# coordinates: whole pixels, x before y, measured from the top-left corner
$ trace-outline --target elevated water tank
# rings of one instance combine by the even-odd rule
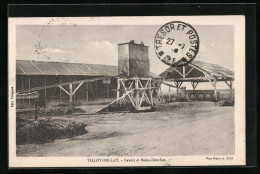
[[[148,51],[148,46],[145,46],[142,41],[141,44],[136,44],[133,40],[128,43],[124,43],[118,44],[118,73],[120,76],[131,77],[145,77],[149,76],[150,68],[150,63]]]

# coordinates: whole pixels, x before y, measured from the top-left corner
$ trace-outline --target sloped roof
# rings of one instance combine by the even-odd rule
[[[211,76],[234,79],[234,72],[230,70],[215,64],[208,63],[199,61],[193,61],[193,62],[183,68],[184,67],[170,67],[160,74],[161,77],[165,79],[174,79],[176,80],[186,78],[200,78],[205,76],[205,73]],[[185,77],[183,77],[183,70],[185,70]]]
[[[110,77],[117,76],[118,74],[118,67],[116,66],[107,65],[93,64],[75,63],[53,62],[40,61],[20,60],[16,60],[16,74],[19,75],[75,75],[96,76],[106,76]],[[150,73],[150,76],[154,78],[162,78],[154,73]]]
[[[17,60],[16,63],[16,74],[23,75],[76,75],[97,76],[116,76],[118,72],[117,71],[117,66],[104,65],[90,64],[72,63],[56,62],[35,61],[21,60]]]
[[[215,64],[208,63],[199,61],[196,61],[192,62],[192,64],[204,70],[212,75],[219,76],[227,77],[231,77],[234,78],[234,72],[230,70]]]

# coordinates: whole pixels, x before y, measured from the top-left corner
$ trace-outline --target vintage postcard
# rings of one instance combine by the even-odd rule
[[[9,112],[9,167],[98,167],[155,166],[199,166],[246,165],[245,122],[245,16],[182,16],[92,17],[8,18],[8,44]]]

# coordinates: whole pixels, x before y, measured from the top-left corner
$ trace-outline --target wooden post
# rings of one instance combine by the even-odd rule
[[[120,96],[120,81],[121,80],[117,79],[117,100]]]
[[[169,102],[171,100],[170,87],[169,85],[169,91],[168,95],[169,99],[168,98]]]
[[[194,82],[191,82],[193,89],[194,91],[195,89],[195,87]]]
[[[69,106],[72,106],[72,96],[73,98],[72,92],[73,88],[72,90],[72,83],[70,83],[69,86],[70,93]]]
[[[152,88],[151,90],[152,86],[152,79],[150,79],[149,82],[149,91],[150,97],[151,105],[153,105],[153,101]]]
[[[163,94],[161,89],[161,85],[160,88],[160,95],[162,99],[163,103],[164,101],[164,99]]]
[[[76,94],[72,95],[73,99],[73,104],[75,104],[76,103],[75,98],[76,95],[74,95]],[[75,84],[72,84],[72,92],[73,90],[74,88],[75,90]]]
[[[176,82],[177,92],[177,100],[179,97],[179,82]]]
[[[231,100],[235,100],[234,99],[233,96],[234,98],[233,94],[232,83],[233,81],[231,79],[230,84],[230,92]]]
[[[183,66],[183,78],[185,78],[186,77],[185,66]]]
[[[86,102],[88,102],[88,82],[86,82]]]
[[[219,100],[218,99],[217,96],[216,83],[217,85],[217,80],[214,76],[214,85],[213,83],[214,87],[214,91],[215,101]]]
[[[44,97],[45,107],[47,107],[47,95],[46,97],[47,93],[46,89],[45,87],[44,89],[44,93],[45,93]],[[46,88],[46,77],[46,76],[44,76],[44,84]]]
[[[139,96],[139,92],[138,88],[139,89],[138,85],[139,87],[138,81],[136,78],[135,83],[135,88],[137,89],[136,93],[136,108],[138,111],[139,107],[139,99],[140,101]]]

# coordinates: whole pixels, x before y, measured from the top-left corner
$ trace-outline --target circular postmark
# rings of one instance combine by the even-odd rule
[[[70,51],[65,49],[64,44],[65,46],[64,41],[68,34],[66,33],[75,33],[76,31],[76,24],[69,20],[69,18],[60,17],[54,18],[52,18],[48,19],[47,23],[41,26],[36,26],[40,28],[38,28],[38,33],[36,33],[34,48],[35,48],[32,55],[30,56],[34,56],[36,55],[38,59],[43,59],[50,61],[57,61],[68,62],[71,57]]]
[[[154,39],[154,45],[155,51],[159,59],[166,64],[171,66],[173,67],[184,66],[188,64],[195,58],[198,53],[199,49],[199,37],[195,29],[189,24],[179,21],[174,21],[167,23],[160,28],[157,32]]]

